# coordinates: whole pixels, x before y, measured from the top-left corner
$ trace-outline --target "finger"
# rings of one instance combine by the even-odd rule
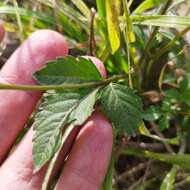
[[[58,181],[56,186],[56,190],[74,190],[78,189],[87,190],[99,190],[104,179],[110,158],[112,150],[112,128],[110,123],[99,113],[95,113],[84,126],[80,132],[73,147],[72,151],[65,166],[62,174]]]
[[[25,189],[39,190],[41,187],[42,182],[46,171],[48,166],[45,166],[38,172],[34,174],[33,173],[32,147],[33,129],[33,127],[32,127],[13,153],[11,155],[4,163],[2,167],[0,169],[0,189],[5,190],[12,190],[12,189],[16,190]],[[76,127],[72,132],[68,138],[66,142],[59,158],[58,159],[57,166],[60,165],[63,161],[67,154],[75,137],[76,137],[78,130]],[[58,169],[58,167],[56,167],[54,171],[54,174]]]
[[[3,21],[0,20],[0,42],[3,40],[5,32],[4,28]]]
[[[39,69],[44,65],[46,61],[54,59],[58,56],[63,56],[67,54],[68,50],[67,45],[64,38],[59,34],[55,32],[48,30],[42,30],[36,32],[19,48],[16,51],[7,62],[0,72],[0,83],[5,83],[28,84],[36,84],[35,80],[32,77],[33,72]],[[0,93],[0,112],[0,147],[1,145],[0,154],[0,164],[5,156],[7,152],[10,148],[14,142],[16,138],[22,129],[28,118],[34,109],[36,104],[42,94],[38,92],[12,91],[1,90]]]

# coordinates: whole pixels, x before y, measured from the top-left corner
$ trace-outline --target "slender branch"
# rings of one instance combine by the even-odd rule
[[[139,172],[140,172],[146,168],[147,164],[148,163],[141,163],[137,165],[138,166],[133,167],[129,170],[126,171],[117,177],[114,182],[113,186],[116,187],[116,186],[119,182],[123,181],[128,178],[129,178],[134,175],[138,173]]]
[[[149,53],[148,53],[151,47],[153,41],[160,27],[155,27],[145,47],[144,53],[143,54],[141,58],[141,65],[144,66],[145,71],[143,72],[146,73],[146,70],[147,66],[145,66],[149,63],[145,60],[147,60],[147,57]],[[167,0],[166,4],[163,7],[160,12],[161,15],[166,13],[167,10],[172,2],[172,0]]]
[[[143,180],[143,176],[141,177],[137,180],[129,187],[128,186],[127,190],[134,190],[139,184],[140,186],[140,182],[141,184]]]
[[[155,143],[157,142],[153,143],[148,143],[142,142],[138,143],[140,142],[135,142],[131,141],[133,142],[127,142],[126,146],[130,148],[137,148],[145,150],[144,149],[151,151],[162,151],[166,148],[165,147],[162,143]]]
[[[93,56],[95,52],[95,48],[96,44],[94,33],[94,21],[96,12],[95,9],[92,8],[91,10],[90,25],[90,45],[89,43],[90,49],[90,55]]]
[[[109,77],[111,78],[100,80],[102,81],[89,82],[77,84],[72,84],[54,85],[24,85],[8,84],[4,84],[0,83],[0,91],[1,89],[12,90],[16,90],[33,91],[38,91],[55,90],[62,90],[69,89],[86,88],[95,87],[108,84],[111,82],[113,82],[119,80],[125,79],[127,78],[123,75],[115,75],[117,76]]]
[[[163,144],[166,143],[170,144],[171,145],[179,145],[178,139],[177,142],[173,142],[172,139],[167,138],[163,138],[157,135],[154,135],[149,132],[149,128],[148,130],[144,124],[143,123],[144,127],[143,125],[143,131],[139,130],[140,134],[149,138],[162,142]]]
[[[190,116],[190,113],[189,112],[185,112],[177,111],[177,114],[185,115],[186,116]]]
[[[102,190],[108,190],[112,189],[112,183],[113,175],[114,167],[115,159],[115,155],[113,151],[112,152],[112,153],[110,161],[108,170],[105,178],[103,183]]]
[[[132,26],[130,22],[130,18],[128,5],[125,0],[122,0],[123,7],[124,11],[124,15],[126,27],[124,31],[124,37],[127,48],[127,56],[128,66],[128,70],[129,86],[131,88],[133,88],[132,78],[131,71],[131,55],[130,55],[132,51],[131,50],[131,43],[130,34],[132,34],[132,28],[131,28]]]
[[[178,154],[184,154],[186,152],[187,146],[187,140],[185,135],[182,130],[182,128],[177,122],[176,125],[177,133],[180,139],[180,146],[178,152]]]
[[[155,27],[146,45],[145,49],[145,53],[147,53],[149,50],[151,46],[152,42],[154,39],[160,27]],[[166,13],[166,12],[170,5],[172,1],[173,0],[168,0],[163,8],[160,12],[161,15]]]
[[[183,36],[190,30],[190,26],[189,26],[183,30],[172,40],[166,45],[155,54],[157,55],[151,55],[152,58],[157,59],[158,58],[163,54],[171,49],[177,40]]]
[[[145,169],[142,182],[143,182],[144,184],[147,179],[150,173],[150,169],[154,162],[153,160],[149,159],[147,162],[146,169]]]
[[[130,8],[134,1],[135,0],[129,0],[128,4],[128,8]]]
[[[16,19],[18,24],[19,30],[19,32],[21,40],[22,42],[24,39],[23,32],[23,30],[24,32],[23,27],[20,15],[18,10],[19,8],[19,6],[16,0],[13,0],[13,3],[16,9],[16,14],[15,12],[16,16]]]
[[[186,177],[182,180],[181,181],[176,183],[174,187],[176,188],[174,189],[178,189],[186,184],[190,184],[190,177],[188,176]]]
[[[158,136],[162,138],[166,138],[164,136],[159,130],[157,126],[154,122],[150,122],[151,127]],[[164,144],[166,149],[169,153],[174,154],[175,153],[173,149],[170,144],[166,143],[168,142],[163,142],[163,144]]]

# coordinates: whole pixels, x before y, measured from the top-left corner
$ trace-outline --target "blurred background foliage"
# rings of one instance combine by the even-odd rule
[[[115,157],[114,172],[111,182],[114,190],[154,190],[158,189],[165,190],[186,190],[190,189],[190,101],[190,35],[189,31],[190,27],[190,0],[129,0],[128,2],[125,0],[64,0],[1,0],[0,5],[0,17],[5,23],[5,27],[7,32],[6,37],[1,47],[1,53],[0,64],[3,65],[12,52],[33,32],[39,29],[52,29],[64,34],[69,44],[70,54],[74,55],[82,55],[87,54],[96,56],[104,62],[109,75],[120,74],[126,74],[128,83],[126,84],[135,89],[142,98],[144,105],[143,121],[138,132],[134,132],[134,136],[129,136],[127,133],[117,134],[114,152]]]

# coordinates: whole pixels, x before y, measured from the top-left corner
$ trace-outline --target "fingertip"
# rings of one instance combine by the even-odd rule
[[[101,60],[95,57],[91,56],[83,56],[86,58],[90,59],[96,66],[100,73],[103,78],[106,78],[107,77],[107,73],[103,63]]]
[[[53,60],[60,56],[66,56],[68,53],[68,45],[64,37],[60,34],[54,31],[50,30],[39,30],[35,32],[17,49],[17,50],[11,57],[7,62],[1,71],[1,76],[5,78],[8,78],[15,81],[8,81],[14,83],[31,84],[35,84],[35,80],[32,77],[33,73],[38,70],[43,66],[45,65],[47,61]],[[12,79],[14,75],[16,78]]]
[[[23,46],[23,48],[30,50],[31,54],[32,57],[31,57],[30,57],[32,61],[31,61],[30,65],[33,65],[34,67],[32,70],[36,71],[37,70],[44,66],[46,61],[54,59],[59,56],[66,56],[68,53],[68,45],[65,38],[59,33],[55,31],[46,29],[44,30],[39,30],[33,33],[28,39]],[[34,57],[36,57],[36,61],[33,59],[31,58]],[[43,58],[43,61],[40,61],[40,58]]]
[[[51,53],[51,51],[56,51],[58,54],[63,55],[67,55],[68,53],[68,45],[65,39],[61,34],[57,32],[52,30],[45,29],[43,30],[38,30],[32,34],[26,42],[26,43],[30,43],[31,42],[38,45],[39,47],[39,48],[43,49],[44,47],[45,51],[48,51],[48,53]]]

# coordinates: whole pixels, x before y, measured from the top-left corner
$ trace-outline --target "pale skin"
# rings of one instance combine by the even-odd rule
[[[42,92],[12,91],[0,90],[0,189],[5,190],[40,190],[41,185],[47,168],[45,165],[39,172],[33,174],[32,142],[33,134],[33,128],[32,126],[21,142],[8,154],[17,138],[42,95]],[[63,166],[66,155],[70,152],[70,154],[65,164],[64,168],[56,185],[56,190],[100,190],[102,184],[108,167],[112,149],[112,129],[111,125],[103,115],[95,111],[93,114],[83,126],[75,128],[65,144],[56,164],[53,175],[57,173],[58,169]],[[22,46],[18,48],[15,52],[9,59],[0,72],[0,83],[9,83],[20,84],[35,85],[36,81],[32,77],[32,75],[35,71],[40,69],[48,60],[52,60],[59,56],[66,56],[68,53],[68,46],[63,36],[54,31],[46,30],[42,30],[34,33],[27,39]],[[91,58],[92,60],[99,70],[102,76],[106,77],[106,71],[101,61],[95,58]],[[2,22],[0,22],[0,40],[2,40],[4,35],[4,31]]]

